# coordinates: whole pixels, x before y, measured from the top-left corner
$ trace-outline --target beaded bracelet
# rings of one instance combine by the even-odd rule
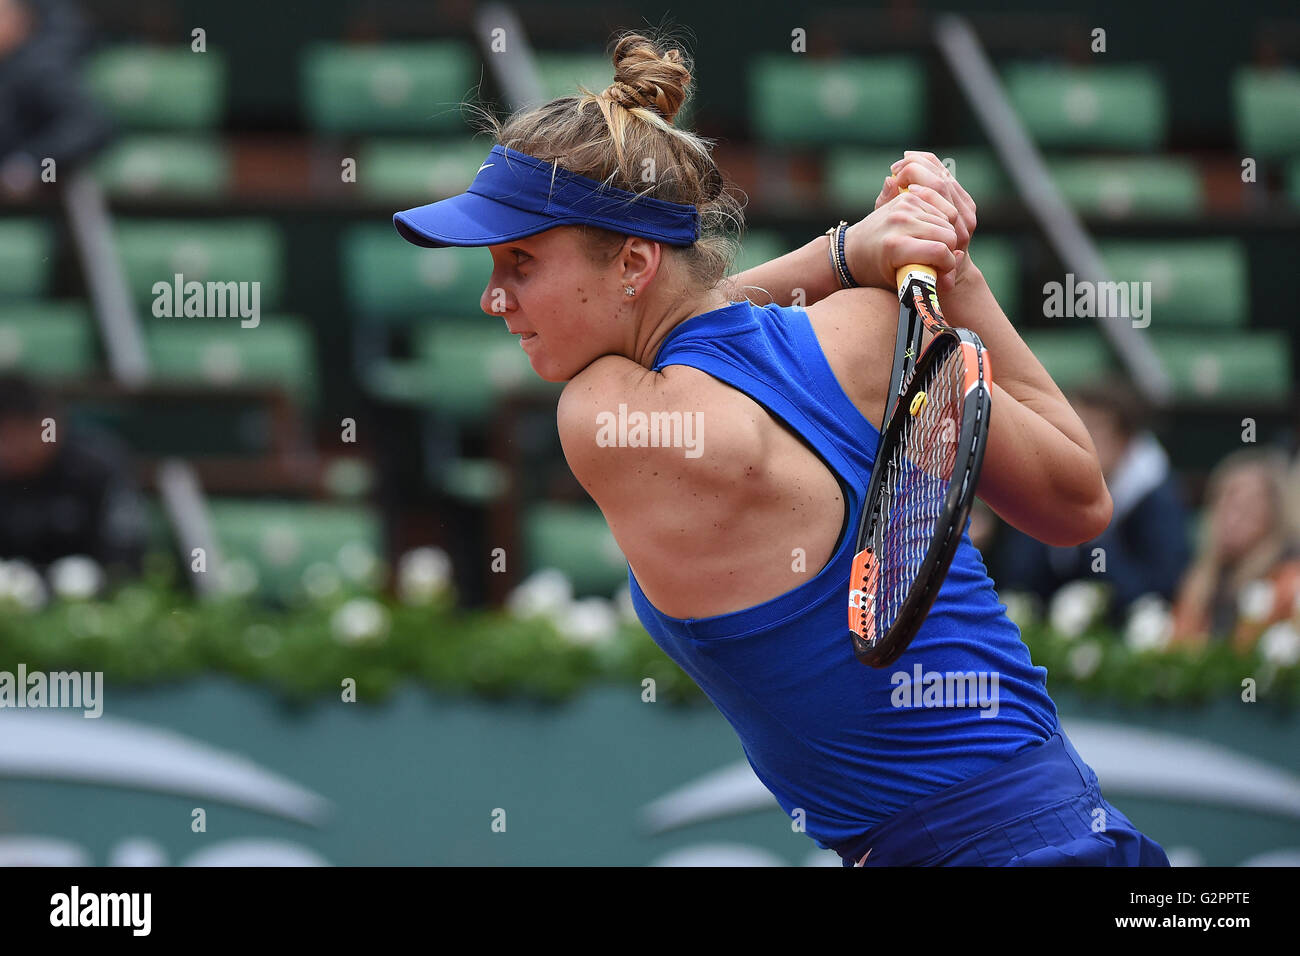
[[[845,239],[848,223],[842,220],[838,225],[827,230],[826,234],[830,239],[830,256],[833,268],[838,278],[842,288],[856,288],[860,285],[854,280],[847,266],[845,251]]]

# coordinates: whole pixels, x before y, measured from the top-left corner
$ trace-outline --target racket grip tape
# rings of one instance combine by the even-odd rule
[[[911,264],[899,268],[896,272],[896,283],[900,297],[904,294],[913,276],[921,277],[923,281],[931,287],[935,287],[937,283],[937,272],[933,268],[918,264]]]

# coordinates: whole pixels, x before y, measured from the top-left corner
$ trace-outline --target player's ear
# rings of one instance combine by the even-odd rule
[[[628,236],[623,245],[618,261],[621,270],[620,281],[638,288],[642,287],[656,276],[662,262],[662,245],[656,241],[634,236]]]

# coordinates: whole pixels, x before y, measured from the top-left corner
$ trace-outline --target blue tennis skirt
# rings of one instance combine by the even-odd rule
[[[1170,866],[1162,847],[1144,835],[1119,811],[1102,798],[1095,772],[1084,762],[1060,727],[1049,739],[997,766],[923,799],[878,825],[857,841],[836,848],[847,866]]]

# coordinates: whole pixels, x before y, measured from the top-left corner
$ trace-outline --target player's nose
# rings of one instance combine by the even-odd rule
[[[495,316],[500,316],[515,310],[518,303],[504,286],[493,281],[489,281],[480,299],[480,307],[485,313]]]

